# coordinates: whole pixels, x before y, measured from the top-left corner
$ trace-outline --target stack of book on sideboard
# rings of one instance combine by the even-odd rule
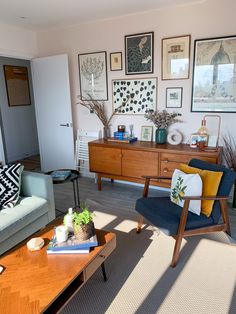
[[[59,243],[56,239],[56,238],[55,234],[49,243],[47,250],[47,254],[79,254],[88,253],[90,252],[90,248],[93,247],[98,246],[97,236],[95,235],[88,239],[89,240],[82,241],[78,240],[74,235],[69,236],[67,240],[67,241]]]

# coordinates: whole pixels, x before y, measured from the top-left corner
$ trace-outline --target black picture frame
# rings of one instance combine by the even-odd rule
[[[153,73],[154,65],[154,32],[140,33],[139,34],[127,35],[125,37],[125,71],[126,75],[148,74]]]
[[[110,71],[121,71],[123,69],[122,64],[122,52],[113,52],[111,53],[110,54]]]
[[[83,53],[78,55],[79,78],[80,84],[80,96],[82,100],[88,99],[88,95],[90,96],[89,99],[93,100],[104,101],[108,100],[107,69],[107,55],[106,51],[98,51],[100,52]]]
[[[168,87],[170,88],[166,88],[166,108],[182,108],[182,104],[183,88],[181,87]]]
[[[236,35],[230,36],[202,39],[198,39],[194,41],[193,79],[192,84],[191,112],[204,112],[227,113],[236,113],[236,74],[235,70],[236,50]]]

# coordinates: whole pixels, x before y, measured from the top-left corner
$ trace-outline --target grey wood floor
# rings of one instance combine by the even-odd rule
[[[80,201],[85,202],[89,204],[91,209],[96,208],[104,208],[108,213],[110,208],[111,208],[123,211],[128,211],[134,215],[136,215],[134,208],[136,199],[142,196],[143,186],[135,186],[127,184],[117,182],[103,181],[102,186],[102,191],[98,191],[94,179],[90,178],[81,177],[79,180],[79,185]],[[56,212],[57,216],[63,215],[63,213],[66,213],[69,207],[73,207],[74,205],[73,187],[72,183],[67,183],[65,184],[60,184],[54,185],[55,202],[57,211]],[[236,209],[232,209],[229,205],[229,213],[231,229],[232,238],[236,240]],[[168,191],[162,191],[154,189],[150,189],[149,196],[156,196],[169,195]]]

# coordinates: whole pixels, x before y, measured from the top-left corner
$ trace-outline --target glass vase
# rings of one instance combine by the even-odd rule
[[[103,127],[103,137],[105,140],[111,136],[110,127]]]
[[[167,139],[167,130],[163,128],[158,128],[160,129],[156,129],[155,136],[155,140],[156,144],[162,144],[166,143]]]

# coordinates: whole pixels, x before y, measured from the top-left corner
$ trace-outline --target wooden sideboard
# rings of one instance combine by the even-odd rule
[[[143,175],[166,176],[171,177],[174,169],[178,168],[180,163],[188,163],[193,158],[204,160],[213,163],[221,163],[221,147],[216,150],[207,150],[201,151],[197,148],[190,148],[190,146],[186,144],[175,145],[165,144],[156,144],[153,142],[148,142],[138,141],[130,144],[124,143],[111,142],[101,139],[95,141],[89,142],[89,157],[90,171],[97,173],[98,179],[98,190],[101,190],[101,178],[103,177],[113,179],[129,181],[140,183],[144,183]],[[164,187],[169,187],[171,183],[164,180],[158,180],[157,182],[153,182],[152,184]]]

